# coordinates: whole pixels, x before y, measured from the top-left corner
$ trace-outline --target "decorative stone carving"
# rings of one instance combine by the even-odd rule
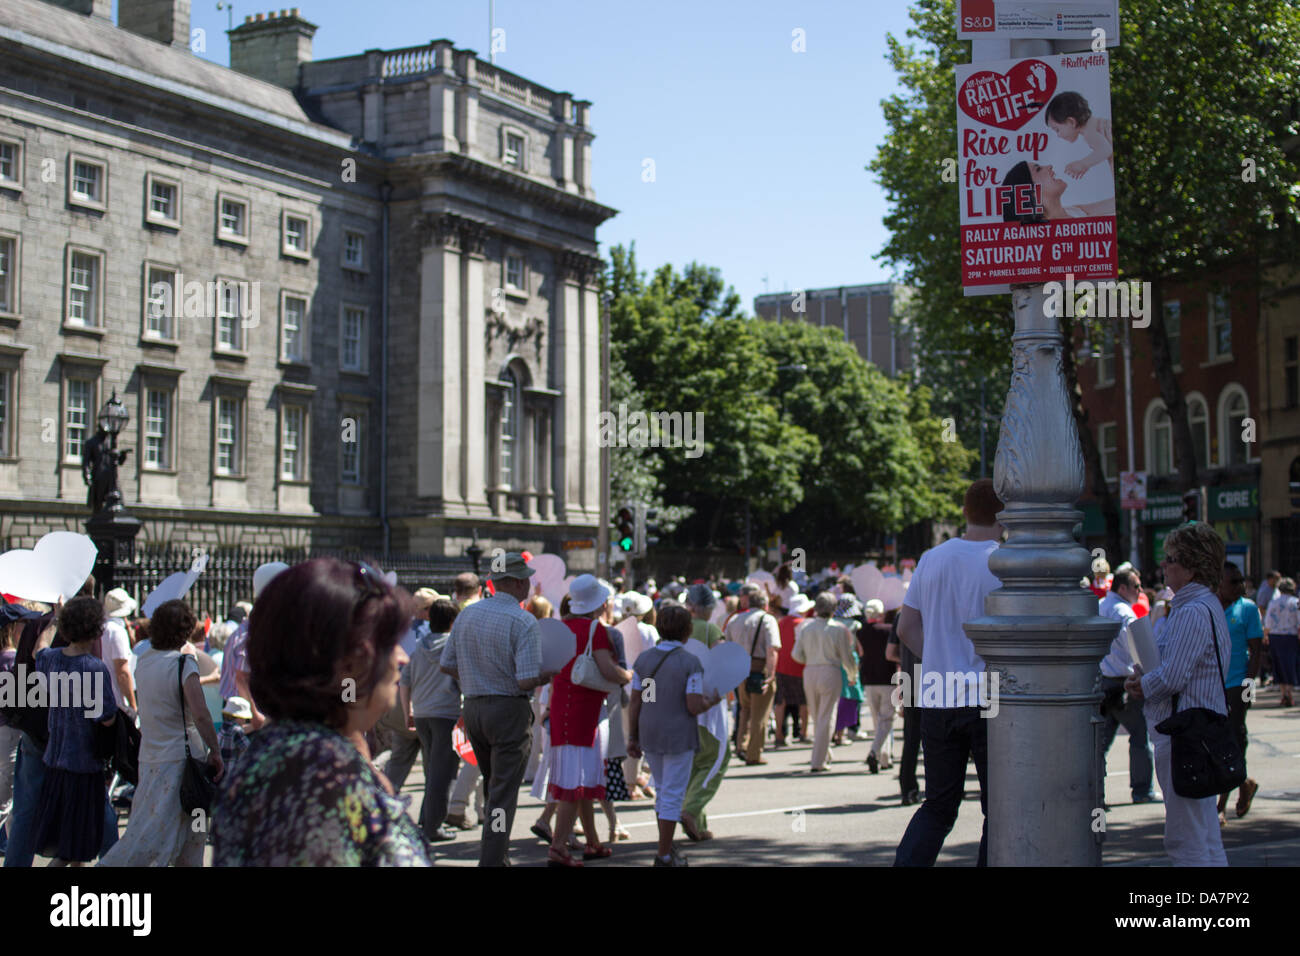
[[[488,233],[487,225],[477,221],[456,217],[458,221],[461,247],[465,254],[480,257],[484,256]]]
[[[449,213],[426,214],[418,222],[421,249],[435,244],[446,249],[455,251],[460,249],[461,234],[459,226],[461,218]]]
[[[539,357],[544,339],[545,321],[539,317],[520,317],[516,320],[511,319],[508,312],[497,313],[489,311],[486,316],[485,327],[485,340],[489,347],[496,338],[504,338],[510,352],[517,351],[522,343],[533,341]]]
[[[564,280],[573,282],[583,285],[592,285],[604,265],[603,261],[598,257],[591,256],[571,250],[565,250],[562,255],[560,264],[561,272]]]

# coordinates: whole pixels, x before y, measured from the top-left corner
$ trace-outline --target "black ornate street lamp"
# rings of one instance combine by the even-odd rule
[[[475,528],[472,533],[472,541],[470,545],[466,547],[465,554],[470,557],[475,575],[479,575],[480,562],[484,549],[477,543],[477,533]]]
[[[124,506],[118,483],[118,466],[125,462],[130,450],[117,451],[117,438],[130,420],[129,412],[113,391],[111,397],[97,415],[97,433],[84,443],[82,457],[83,477],[88,486],[88,504],[93,514],[85,523],[87,532],[99,549],[94,574],[102,589],[107,590],[116,586],[116,570],[118,566],[132,563],[134,559],[134,539],[141,527],[139,520],[129,513]]]

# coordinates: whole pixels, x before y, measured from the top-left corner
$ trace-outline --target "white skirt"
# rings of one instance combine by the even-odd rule
[[[206,815],[192,817],[183,811],[179,795],[184,765],[183,759],[156,763],[139,762],[139,783],[134,794],[126,832],[100,861],[99,866],[149,867],[182,866],[202,867],[210,819]]]
[[[605,799],[605,755],[608,745],[608,721],[602,721],[598,726],[594,746],[587,747],[571,745],[552,746],[546,752],[544,782],[547,802]],[[534,797],[536,794],[537,780],[544,778],[540,767],[534,786]]]

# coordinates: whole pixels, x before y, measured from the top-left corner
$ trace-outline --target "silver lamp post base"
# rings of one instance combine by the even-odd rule
[[[985,599],[985,616],[966,623],[965,630],[996,684],[999,707],[988,728],[988,863],[995,866],[1099,866],[1104,829],[1098,743],[1099,663],[1118,631],[1118,623],[1099,616],[1095,596],[1079,584],[1091,567],[1091,555],[1073,539],[1072,529],[1082,516],[1073,506],[1084,490],[1084,462],[1062,368],[1063,339],[1056,318],[1047,314],[1043,287],[1014,287],[1013,370],[994,465],[994,486],[1005,507],[999,518],[1009,538],[990,558],[989,568],[1003,583]]]

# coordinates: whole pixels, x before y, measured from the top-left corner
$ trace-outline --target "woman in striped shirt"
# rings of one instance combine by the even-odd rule
[[[1173,787],[1170,756],[1171,739],[1154,728],[1176,710],[1200,707],[1227,714],[1226,695],[1222,674],[1229,665],[1230,641],[1226,619],[1216,593],[1225,558],[1225,545],[1209,524],[1191,522],[1176,529],[1166,538],[1163,568],[1166,585],[1174,592],[1166,625],[1156,640],[1161,664],[1146,675],[1138,665],[1124,686],[1131,696],[1145,700],[1144,713],[1154,746],[1156,771],[1166,810],[1165,848],[1175,866],[1226,866],[1214,796],[1191,800],[1177,795]]]

